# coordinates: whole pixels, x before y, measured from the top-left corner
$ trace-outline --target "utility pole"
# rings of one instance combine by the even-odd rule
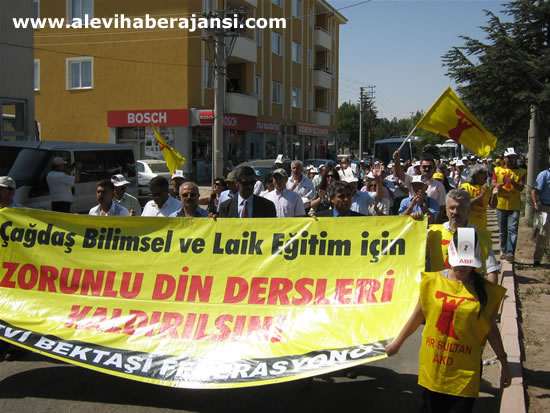
[[[374,104],[374,92],[375,86],[367,86],[367,89],[369,89],[367,93],[366,98],[368,105],[368,124],[367,147],[367,152],[372,153],[371,148],[371,139],[372,121],[371,117],[372,111]]]
[[[528,222],[533,220],[534,212],[533,205],[529,201],[531,198],[531,191],[536,181],[538,166],[538,160],[537,147],[539,132],[540,108],[537,102],[531,105],[530,110],[530,124],[528,134],[528,162],[529,160],[527,171],[527,188],[528,192],[526,195],[528,200],[525,204],[525,217]],[[540,0],[536,0],[534,4],[538,7],[540,4]]]
[[[237,38],[245,35],[244,30],[238,28],[224,29],[220,23],[219,27],[207,30],[208,34],[201,39],[207,42],[214,50],[214,122],[212,132],[212,144],[213,148],[212,152],[212,183],[216,177],[223,176],[224,157],[223,138],[224,127],[226,75],[227,61],[232,51]],[[208,18],[213,18],[217,17],[221,23],[225,15],[235,15],[246,14],[247,10],[243,8],[227,10],[225,8],[222,10],[218,10],[215,14],[211,13],[203,15]],[[230,42],[226,42],[226,38],[230,38]]]
[[[363,159],[362,153],[362,149],[363,127],[363,107],[364,97],[363,92],[364,94],[364,87],[360,87],[360,109],[359,130],[359,145],[358,156],[360,160]]]

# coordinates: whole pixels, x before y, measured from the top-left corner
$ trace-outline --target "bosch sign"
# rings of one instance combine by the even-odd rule
[[[126,127],[149,126],[153,123],[158,126],[189,126],[189,109],[167,109],[165,110],[142,110],[120,111],[108,111],[107,114],[109,127]]]

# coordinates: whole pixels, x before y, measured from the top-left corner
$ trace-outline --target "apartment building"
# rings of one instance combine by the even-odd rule
[[[35,139],[34,108],[33,59],[33,29],[16,29],[12,23],[12,18],[21,16],[28,17],[33,17],[33,0],[2,0],[0,6],[0,140],[24,140]]]
[[[212,43],[204,40],[209,33],[205,30],[113,28],[96,29],[35,29],[35,55],[40,86],[35,92],[36,114],[44,140],[69,140],[134,144],[138,158],[159,157],[159,152],[150,123],[158,125],[167,141],[186,157],[185,172],[201,183],[210,182],[212,163],[212,128],[214,117],[214,49]],[[337,116],[339,26],[347,20],[325,0],[158,0],[154,2],[143,0],[36,0],[42,17],[82,18],[149,15],[154,18],[189,17],[218,11],[239,9],[241,18],[286,18],[286,28],[247,29],[244,36],[226,39],[228,54],[226,70],[224,132],[224,164],[228,167],[249,159],[275,158],[280,152],[292,158],[325,157],[336,134]]]

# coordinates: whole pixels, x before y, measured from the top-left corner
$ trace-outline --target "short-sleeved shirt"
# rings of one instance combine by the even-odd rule
[[[501,192],[498,193],[498,200],[497,209],[506,210],[521,210],[521,193],[508,181],[502,188]],[[510,169],[503,166],[494,168],[492,180],[497,183],[503,183],[506,176],[510,180],[512,180],[517,183],[523,184],[525,181],[526,170],[522,168]]]
[[[538,174],[534,188],[539,191],[540,201],[546,205],[550,205],[550,170],[549,169],[542,171]]]
[[[498,308],[504,296],[506,289],[496,284],[488,282],[483,283],[487,296],[487,303],[480,313],[481,306],[472,284],[465,284],[443,277],[437,272],[423,272],[420,290],[420,298],[422,309],[426,322],[423,332],[419,361],[418,384],[432,391],[463,397],[478,397],[481,376],[480,371],[482,350],[491,327],[491,318]]]
[[[122,206],[113,201],[110,208],[104,216],[129,216],[130,214],[128,210]],[[100,205],[97,205],[89,210],[89,215],[102,216],[101,214],[101,210]]]
[[[352,198],[352,202],[350,210],[360,213],[364,215],[370,215],[369,210],[370,206],[376,203],[373,197],[371,197],[370,193],[366,192],[359,191],[355,191],[355,193]]]
[[[134,207],[136,216],[140,216],[142,211],[142,210],[141,206],[138,200],[133,196],[125,192],[119,201],[116,197],[112,197],[114,202],[130,211],[132,207]]]
[[[147,203],[144,208],[141,216],[158,217],[169,217],[173,213],[179,210],[182,206],[181,202],[170,196],[169,196],[165,203],[164,203],[160,209],[159,209],[157,204],[152,200]]]
[[[301,198],[307,198],[310,202],[314,198],[315,194],[315,190],[312,181],[304,175],[298,185],[292,190],[299,194]],[[291,189],[296,182],[291,175],[288,180],[286,185],[287,189]]]
[[[73,200],[72,187],[75,182],[75,177],[67,174],[63,172],[59,171],[52,170],[48,174],[46,178],[50,193],[52,202],[72,202]]]
[[[483,229],[487,229],[487,207],[491,198],[491,191],[489,188],[486,192],[484,197],[475,203],[470,205],[470,213],[468,217],[468,222],[474,225],[479,228]],[[482,185],[473,185],[469,183],[462,183],[461,188],[469,194],[471,199],[478,197],[481,193]]]
[[[199,206],[198,205],[193,216],[194,217],[198,217],[203,218],[208,217],[208,211],[204,209]],[[177,218],[185,217],[185,214],[182,209],[179,210],[171,214],[170,213],[170,217],[179,217]]]
[[[446,193],[445,186],[441,182],[436,179],[431,178],[427,183],[426,193],[429,197],[433,198],[437,201],[440,206],[446,205]],[[412,182],[413,176],[409,175],[405,175],[405,179],[404,184],[409,190],[409,195],[414,195],[414,191],[412,189]]]
[[[265,199],[272,201],[275,205],[278,218],[286,217],[305,216],[305,209],[301,197],[295,192],[285,188],[281,193],[276,189],[265,195]]]
[[[434,220],[437,219],[440,209],[439,203],[435,199],[428,196],[424,194],[424,202],[426,206],[432,214],[434,216]],[[415,196],[411,196],[402,200],[400,206],[398,213],[400,216],[411,204],[414,197]],[[417,204],[413,208],[412,213],[417,212],[422,212],[421,206]]]

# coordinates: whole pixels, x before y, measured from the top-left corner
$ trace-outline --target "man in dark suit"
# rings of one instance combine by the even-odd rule
[[[271,201],[253,194],[254,186],[256,182],[255,173],[253,168],[247,166],[243,166],[236,169],[235,174],[239,190],[237,196],[223,202],[219,208],[218,217],[223,218],[276,218],[276,213],[275,205]]]
[[[319,212],[316,216],[319,217],[341,217],[360,216],[364,216],[363,214],[350,210],[352,202],[352,197],[353,189],[350,183],[343,181],[334,181],[328,188],[328,194],[331,205],[332,205],[330,209]]]

